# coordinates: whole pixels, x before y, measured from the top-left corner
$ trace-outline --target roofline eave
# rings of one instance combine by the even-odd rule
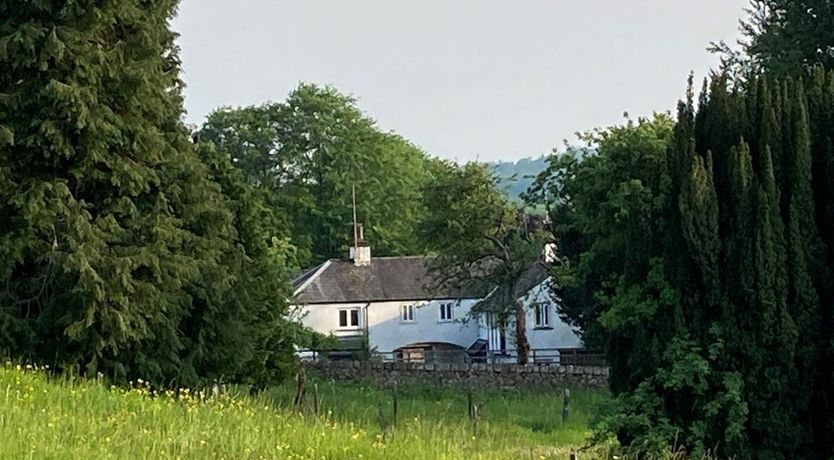
[[[331,265],[331,261],[328,260],[321,264],[318,269],[293,292],[293,297],[297,296],[301,292],[303,291],[314,281]]]

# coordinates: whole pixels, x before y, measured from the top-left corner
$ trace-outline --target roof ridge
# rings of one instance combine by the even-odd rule
[[[371,259],[371,264],[375,260],[384,259],[382,260],[405,259],[421,259],[432,258],[436,256],[424,255],[409,255],[407,256],[373,256]],[[333,258],[328,261],[335,262],[351,262],[351,260],[344,258]]]

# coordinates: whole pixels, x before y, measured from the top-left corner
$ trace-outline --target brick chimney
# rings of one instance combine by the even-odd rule
[[[371,264],[371,247],[364,241],[363,223],[357,223],[354,227],[353,244],[350,249],[349,258],[356,266],[366,266]]]

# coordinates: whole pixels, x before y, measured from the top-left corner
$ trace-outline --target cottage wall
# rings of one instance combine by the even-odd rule
[[[549,279],[532,288],[522,300],[526,311],[527,336],[531,348],[536,349],[561,348],[582,348],[583,344],[576,331],[559,317],[558,305],[553,299]],[[535,306],[537,304],[542,308],[548,308],[549,326],[537,326]],[[514,334],[510,334],[510,348],[515,348]]]
[[[440,342],[467,348],[477,339],[479,331],[477,321],[465,321],[476,299],[463,300],[403,301],[356,303],[321,304],[302,306],[302,324],[320,333],[332,334],[338,337],[352,337],[362,335],[367,328],[370,346],[381,352],[389,352],[405,346],[417,343]],[[358,328],[343,328],[339,326],[339,309],[360,308],[360,324]],[[453,321],[440,321],[440,307],[441,303],[452,303]],[[413,313],[414,321],[403,321],[401,314],[404,305],[414,305]]]
[[[333,304],[325,304],[305,305],[300,308],[301,312],[301,321],[303,325],[317,332],[324,334],[331,334],[337,337],[357,337],[364,333],[363,327],[364,323],[363,312],[368,303],[356,302],[355,303]],[[358,327],[354,328],[341,328],[339,325],[339,310],[353,308],[360,308],[360,323]]]
[[[368,311],[369,327],[369,339],[371,346],[382,352],[392,351],[405,346],[418,343],[447,343],[467,348],[478,339],[478,325],[476,321],[465,321],[476,299],[459,300],[444,300],[409,302],[383,302],[370,304]],[[440,305],[444,303],[452,303],[453,321],[440,321]],[[402,321],[401,310],[405,305],[414,305],[414,322]]]
[[[487,337],[485,323],[470,319],[469,314],[477,299],[453,300],[439,300],[335,303],[305,305],[301,307],[303,324],[318,332],[343,338],[361,336],[367,329],[370,346],[380,352],[390,352],[406,346],[418,343],[447,343],[467,348],[480,338]],[[527,336],[533,349],[582,348],[582,342],[576,332],[559,318],[557,306],[551,295],[549,282],[545,281],[531,289],[523,300],[527,314]],[[354,328],[342,328],[339,324],[339,309],[360,308],[360,325]],[[549,326],[536,326],[535,304],[548,309]],[[453,321],[441,321],[440,305],[444,303],[453,303]],[[514,327],[511,323],[505,332],[507,350],[514,351]],[[414,321],[402,321],[402,308],[406,305],[414,305]]]

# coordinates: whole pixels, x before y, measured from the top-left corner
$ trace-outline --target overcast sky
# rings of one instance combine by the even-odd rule
[[[484,0],[184,0],[173,26],[181,35],[188,122],[201,123],[206,115],[219,106],[241,106],[281,100],[301,81],[331,85],[358,98],[360,107],[385,129],[396,131],[434,155],[463,160],[508,160],[548,153],[566,138],[574,140],[573,133],[622,121],[623,112],[639,116],[673,109],[685,88],[685,79],[691,70],[701,79],[718,60],[705,50],[711,40],[735,41],[746,0],[526,0],[517,2]]]

